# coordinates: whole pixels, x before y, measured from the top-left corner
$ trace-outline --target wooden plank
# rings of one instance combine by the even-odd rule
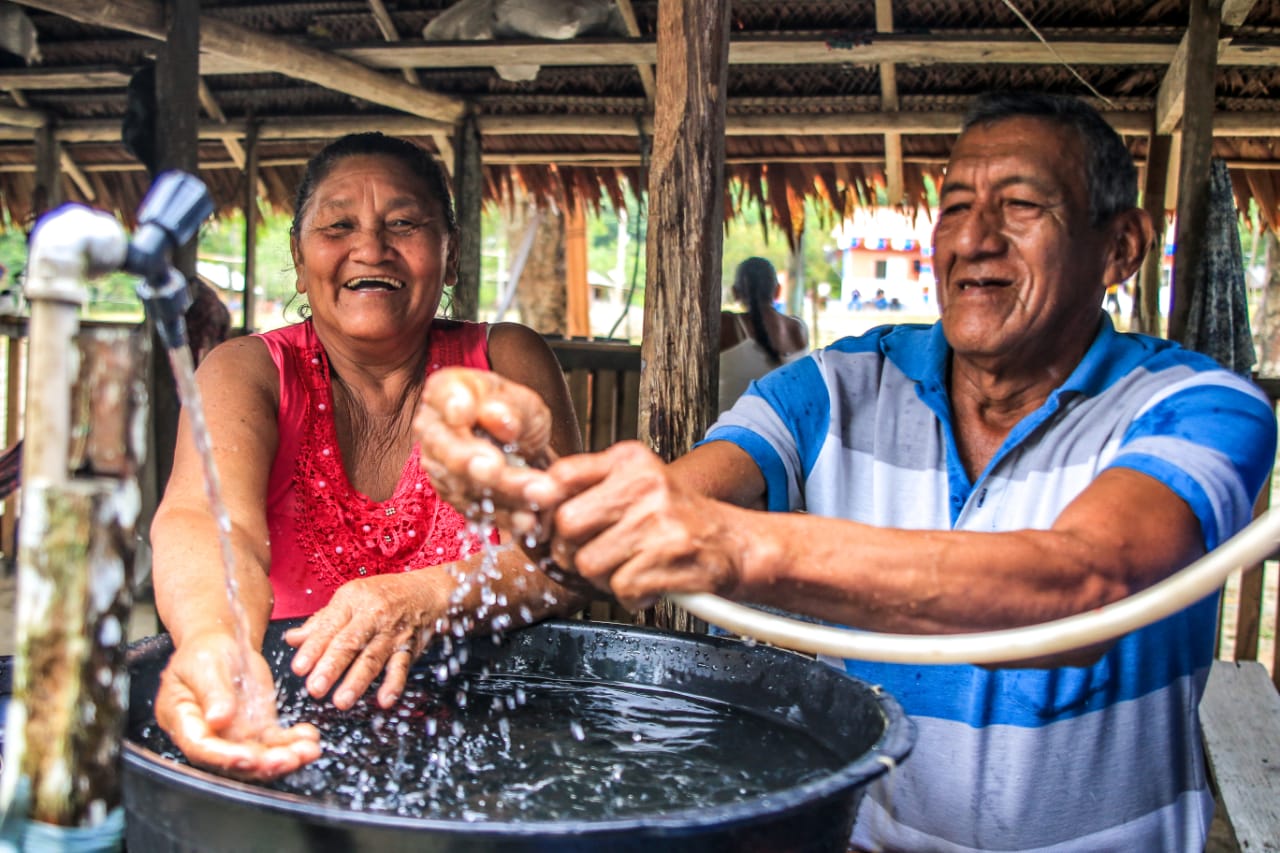
[[[1217,34],[1219,27],[1218,10],[1210,0],[1192,0],[1189,26],[1185,102],[1179,175],[1173,284],[1173,304],[1170,310],[1168,338],[1181,342],[1186,335],[1190,309],[1203,282],[1201,265],[1206,241],[1204,227],[1208,215]]]
[[[617,441],[633,440],[638,437],[638,426],[640,406],[640,399],[641,375],[639,370],[622,372],[622,391],[618,419],[619,424],[617,437]]]
[[[1158,336],[1162,334],[1159,298],[1162,279],[1162,261],[1166,220],[1166,191],[1172,140],[1169,136],[1154,133],[1149,136],[1148,155],[1143,184],[1143,207],[1151,218],[1154,227],[1153,244],[1146,256],[1140,272],[1137,299],[1135,303],[1137,322],[1133,324],[1133,331]]]
[[[6,401],[5,448],[12,448],[21,437],[23,356],[24,347],[21,335],[6,333]],[[0,547],[3,551],[5,561],[11,569],[16,563],[16,547],[17,517],[19,493],[14,492],[5,498],[3,520],[0,524]]]
[[[656,82],[652,65],[648,63],[637,63],[636,67],[647,102],[651,106],[654,101],[656,93]],[[629,37],[636,38],[641,36],[637,20],[631,0],[615,0]]]
[[[200,50],[240,64],[246,70],[271,71],[415,115],[452,122],[461,116],[464,106],[458,99],[427,91],[343,57],[297,42],[270,36],[211,15],[201,15],[198,20],[201,34]],[[154,0],[20,0],[21,5],[37,8],[81,22],[134,33],[164,40],[167,34],[165,5]]]
[[[591,444],[587,449],[593,452],[602,451],[617,441],[618,399],[619,384],[617,372],[608,370],[596,370],[592,376],[590,426]]]
[[[1175,130],[1184,114],[1190,30],[1179,44],[1158,90],[1156,108],[1156,128],[1158,133],[1169,134]],[[1245,19],[1256,0],[1227,0],[1220,9],[1220,22],[1227,26],[1236,26]],[[1220,58],[1232,41],[1227,38],[1218,40],[1218,52]],[[1194,66],[1190,66],[1199,74],[1204,70]]]
[[[565,371],[567,384],[571,401],[576,415],[579,427],[582,447],[589,448],[591,439],[590,432],[591,373],[589,369],[583,368],[572,368]]]
[[[1280,851],[1280,697],[1262,665],[1255,662],[1233,662],[1215,661],[1199,711],[1209,769],[1241,851]]]
[[[1129,38],[1083,38],[1074,34],[1054,33],[1052,50],[1023,30],[972,36],[967,34],[861,33],[854,37],[840,33],[817,35],[737,35],[729,43],[728,64],[855,64],[876,65],[883,63],[941,64],[1036,64],[1064,62],[1075,65],[1169,65],[1178,46],[1163,33],[1139,34]],[[653,65],[660,53],[656,40],[644,38],[577,38],[570,41],[527,39],[467,42],[435,42],[405,40],[392,45],[377,43],[327,45],[331,52],[377,69],[488,67],[504,63],[573,66]],[[223,63],[206,68],[206,73],[244,73],[247,69]],[[1250,44],[1255,48],[1264,48],[1266,43]]]
[[[251,125],[244,149],[245,157],[243,212],[245,221],[245,242],[243,308],[241,327],[243,333],[251,333],[254,328],[256,313],[256,252],[257,248],[259,167],[258,146],[255,127]]]
[[[458,124],[454,140],[455,160],[452,172],[459,231],[457,261],[457,277],[453,289],[452,317],[458,319],[474,321],[478,316],[482,255],[481,232],[484,181],[482,169],[480,132],[473,115],[468,114]]]
[[[129,71],[113,66],[80,66],[63,68],[24,68],[0,70],[0,89],[44,90],[107,88],[126,88],[130,76]]]

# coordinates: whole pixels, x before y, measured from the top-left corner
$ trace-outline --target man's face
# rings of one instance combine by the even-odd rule
[[[1050,365],[1058,355],[1081,354],[1081,342],[1090,340],[1098,320],[1108,257],[1108,229],[1091,227],[1082,143],[1076,131],[1036,118],[1018,117],[972,127],[961,136],[952,152],[940,198],[940,214],[934,231],[935,269],[938,280],[938,299],[945,336],[958,356],[1001,365],[1036,368]]]

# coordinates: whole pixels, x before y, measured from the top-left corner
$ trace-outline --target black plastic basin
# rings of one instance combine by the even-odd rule
[[[523,822],[475,822],[366,813],[217,776],[165,758],[133,741],[125,745],[126,840],[129,853],[156,851],[300,851],[458,851],[698,851],[844,851],[865,786],[909,753],[915,729],[891,697],[816,661],[789,652],[720,638],[672,634],[638,627],[570,621],[551,621],[515,632],[500,644],[476,641],[464,670],[648,686],[735,706],[808,731],[843,762],[833,773],[786,789],[708,808],[678,809],[626,819]],[[152,723],[152,700],[172,646],[167,635],[134,643],[129,654],[131,681],[130,732]],[[285,623],[271,625],[265,646],[268,651],[281,648]],[[276,676],[287,684],[294,677],[283,664]],[[432,666],[430,652],[417,666]]]

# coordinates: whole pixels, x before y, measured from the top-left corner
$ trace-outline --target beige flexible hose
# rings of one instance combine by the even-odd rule
[[[708,594],[672,594],[668,598],[697,617],[726,630],[789,649],[846,658],[897,663],[944,664],[962,663],[993,664],[1048,656],[1110,640],[1183,609],[1219,589],[1234,570],[1268,559],[1280,545],[1280,509],[1272,509],[1213,551],[1164,580],[1136,594],[1096,610],[1032,626],[979,633],[940,635],[911,635],[868,632],[803,622],[767,613]]]

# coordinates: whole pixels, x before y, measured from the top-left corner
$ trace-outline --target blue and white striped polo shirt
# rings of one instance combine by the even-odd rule
[[[1275,457],[1276,422],[1267,400],[1254,386],[1203,357],[1162,339],[1117,333],[1104,313],[1099,334],[1079,366],[1039,409],[1018,424],[977,481],[970,483],[956,452],[946,388],[948,350],[939,325],[882,327],[838,343],[763,377],[712,427],[707,439],[734,441],[754,458],[767,480],[769,510],[795,510],[896,528],[989,531],[1049,528],[1062,509],[1107,467],[1125,466],[1155,477],[1185,499],[1199,519],[1209,550],[1249,523],[1254,499]],[[847,672],[889,690],[916,721],[920,736],[911,757],[863,801],[853,841],[866,849],[1087,851],[1202,850],[1213,808],[1203,766],[1197,708],[1213,653],[1217,595],[1120,639],[1099,662],[1090,668],[991,670],[970,666],[915,666],[846,661]]]

